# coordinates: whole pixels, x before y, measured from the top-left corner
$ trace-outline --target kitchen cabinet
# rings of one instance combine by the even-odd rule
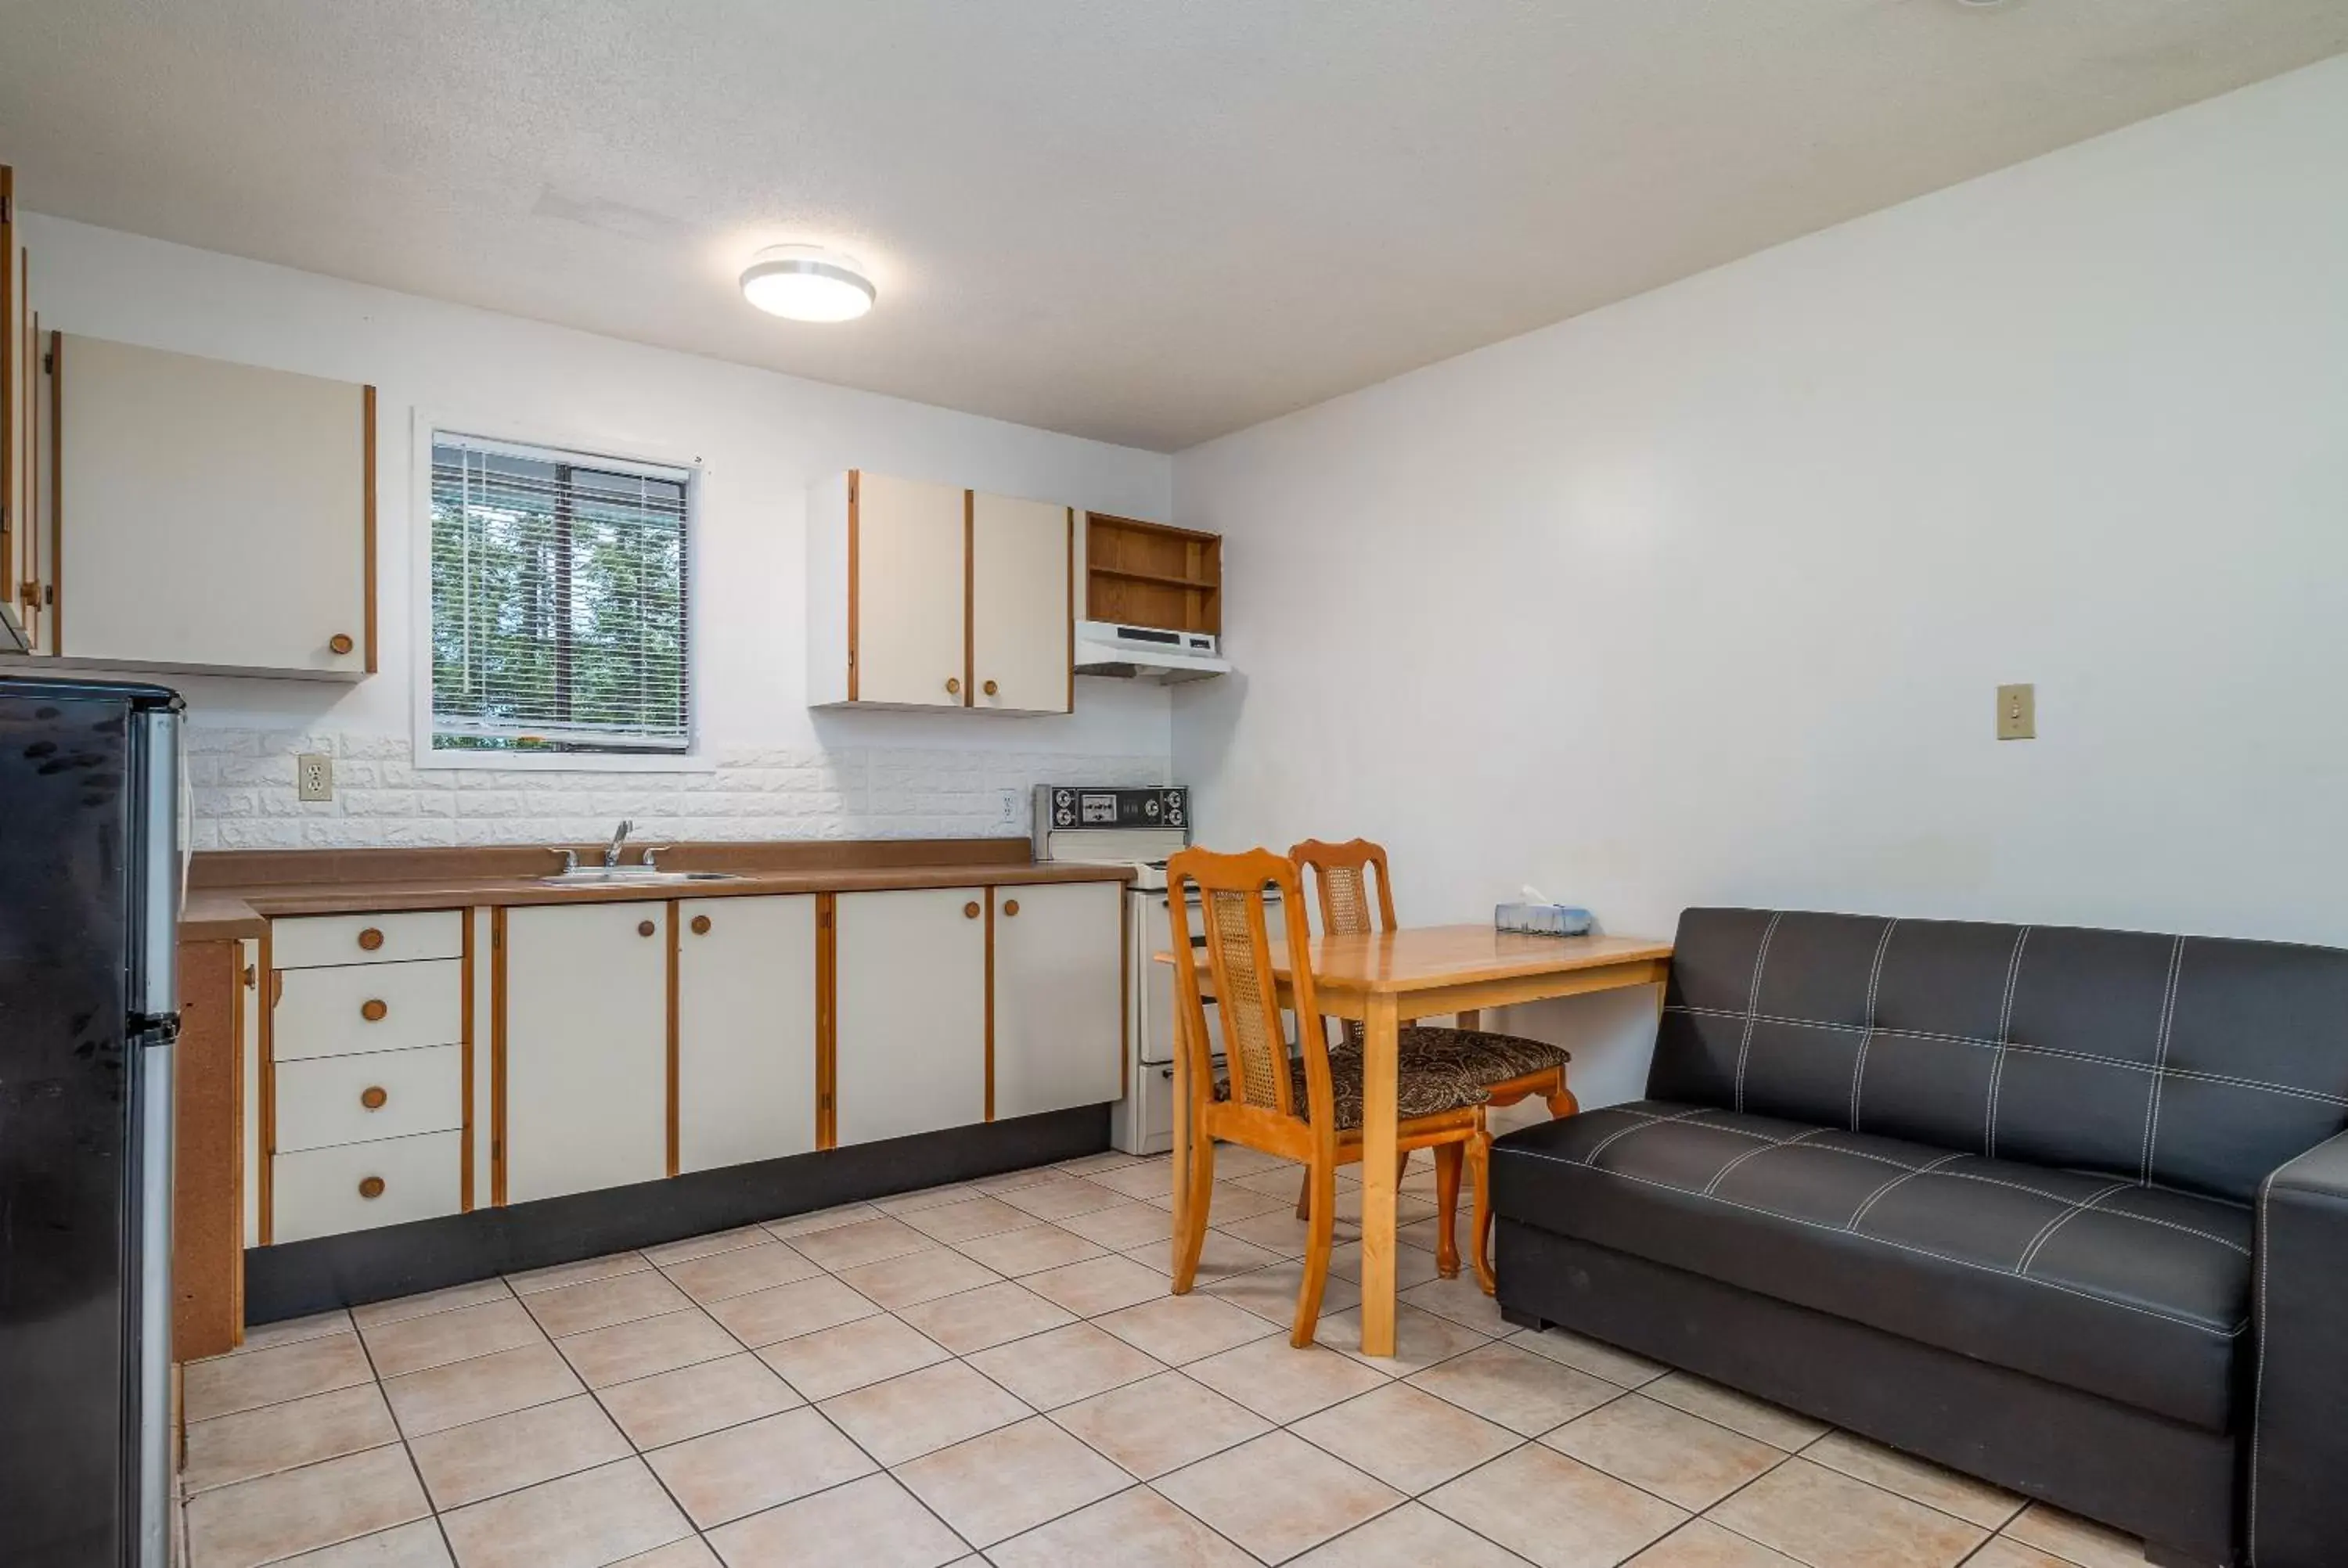
[[[837,1143],[843,1145],[978,1123],[986,1120],[988,888],[976,886],[839,894],[835,900],[835,1120]]]
[[[49,338],[56,458],[52,485],[55,608],[46,629],[46,651],[108,664],[355,679],[376,669],[374,582],[375,395],[373,387],[57,333]]]
[[[971,636],[973,706],[1006,712],[1064,712],[1072,709],[1072,512],[1065,507],[976,493],[971,497]]]
[[[1110,882],[1001,887],[995,898],[994,948],[994,1114],[997,1120],[1119,1100],[1123,1091],[1122,886]]]
[[[810,489],[808,512],[808,699],[810,705],[963,709],[1015,712],[1066,712],[1072,708],[1073,511],[1065,507],[857,471],[833,477]]]
[[[817,1147],[817,897],[798,896],[690,899],[675,906],[677,957],[675,979],[677,1023],[677,1167],[682,1173],[807,1153]]]
[[[502,1015],[503,1202],[519,1203],[662,1178],[667,1173],[667,905],[661,901],[516,907],[504,912],[499,944]]]

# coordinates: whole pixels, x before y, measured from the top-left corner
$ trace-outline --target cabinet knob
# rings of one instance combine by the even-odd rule
[[[357,1187],[358,1195],[363,1199],[371,1201],[380,1197],[386,1185],[381,1177],[372,1175],[362,1179]]]
[[[1019,912],[1020,906],[1016,899],[1007,899],[1003,906],[1003,912],[1007,917],[1015,917]]]
[[[370,927],[363,929],[356,938],[357,946],[363,950],[373,951],[379,949],[384,944],[384,933],[378,928]]]
[[[996,682],[990,679],[983,683],[983,693],[991,697],[998,694],[998,685]]]
[[[328,646],[331,652],[338,656],[350,654],[355,647],[354,640],[347,634],[338,633],[329,638]]]
[[[982,912],[982,907],[978,901],[971,901],[966,903],[963,910],[966,918],[977,918]]]
[[[257,989],[257,972],[255,965],[248,964],[243,967],[242,979],[244,989]]]
[[[379,999],[371,999],[363,1003],[360,1011],[362,1018],[368,1022],[381,1021],[387,1014],[387,1004]]]
[[[370,1086],[361,1093],[360,1102],[365,1109],[371,1112],[381,1109],[387,1102],[387,1091],[380,1086]]]
[[[711,918],[705,915],[695,915],[690,923],[690,929],[696,935],[705,935],[711,928]]]
[[[950,694],[959,694],[961,691],[961,682],[958,678],[949,677],[945,682],[945,691]]]
[[[655,934],[656,927],[654,921],[647,919],[640,922],[637,927],[639,937],[649,938]]]

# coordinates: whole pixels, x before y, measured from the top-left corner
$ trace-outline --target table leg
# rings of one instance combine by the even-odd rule
[[[1397,1007],[1392,995],[1371,995],[1365,1009],[1362,1252],[1362,1349],[1366,1356],[1392,1357],[1395,1352],[1395,1235],[1397,1112]]]

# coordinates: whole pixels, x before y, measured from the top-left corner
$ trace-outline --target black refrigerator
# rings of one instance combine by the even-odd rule
[[[180,699],[160,687],[0,678],[0,1563],[16,1568],[163,1568],[168,1562],[170,1471],[170,1266],[173,1044],[178,1030],[174,959],[181,889]]]

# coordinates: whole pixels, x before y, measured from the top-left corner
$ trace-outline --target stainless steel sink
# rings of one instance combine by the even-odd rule
[[[711,871],[672,871],[637,866],[605,867],[594,866],[580,867],[538,879],[541,885],[558,887],[624,886],[664,886],[706,882],[723,882],[741,879],[738,874]]]

